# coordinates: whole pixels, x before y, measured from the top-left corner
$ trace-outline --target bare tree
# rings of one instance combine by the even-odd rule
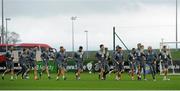
[[[22,41],[20,39],[20,35],[18,33],[14,32],[8,32],[8,38],[7,36],[8,44],[17,44],[15,43]]]

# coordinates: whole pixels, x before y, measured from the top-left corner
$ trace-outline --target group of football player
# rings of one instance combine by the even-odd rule
[[[141,75],[143,74],[143,79],[146,80],[147,80],[146,75],[147,74],[146,69],[147,65],[148,65],[150,69],[150,73],[152,74],[153,81],[156,81],[157,65],[157,61],[160,62],[161,62],[164,75],[163,81],[164,80],[171,80],[167,77],[168,71],[168,67],[171,60],[171,56],[169,51],[167,48],[167,46],[163,46],[162,50],[158,53],[154,50],[153,50],[151,46],[148,46],[146,51],[144,48],[144,45],[140,44],[142,43],[137,43],[137,48],[132,48],[127,57],[130,69],[131,80],[135,80],[135,79],[134,75],[137,74],[137,80],[142,80],[142,79]],[[121,47],[117,45],[116,48],[117,49],[113,52],[112,57],[113,69],[110,69],[109,60],[110,60],[110,56],[108,50],[108,48],[105,48],[103,44],[101,45],[100,46],[100,50],[96,53],[96,57],[98,61],[98,64],[100,68],[99,73],[99,79],[104,80],[106,79],[106,74],[113,72],[117,73],[115,79],[118,80],[122,79],[122,74],[124,71],[125,70],[124,67],[125,60],[126,60],[124,52]]]
[[[38,47],[21,49],[18,54],[19,56],[19,60],[18,64],[21,68],[15,75],[14,72],[14,64],[13,60],[14,58],[12,52],[13,52],[13,48],[9,48],[5,54],[6,58],[6,69],[2,75],[2,78],[4,81],[5,77],[4,77],[7,72],[11,72],[11,79],[12,81],[15,77],[17,79],[20,74],[22,74],[21,77],[23,79],[28,79],[29,77],[29,73],[32,69],[34,72],[34,79],[36,80],[41,79],[42,76],[44,72],[46,72],[49,80],[50,79],[51,79],[50,73],[48,68],[49,64],[49,60],[52,58],[57,66],[58,69],[57,74],[56,80],[59,80],[60,75],[64,81],[68,78],[65,75],[66,71],[68,56],[67,56],[65,48],[62,46],[60,46],[59,51],[56,51],[52,53],[49,48],[46,48],[46,49],[42,51],[41,56],[40,54],[42,61],[42,67],[38,69],[37,66],[36,53],[39,49]],[[135,74],[137,74],[137,80],[142,80],[141,74],[142,75],[143,73],[143,79],[146,80],[146,66],[148,65],[150,69],[150,72],[152,75],[153,80],[156,81],[156,76],[157,60],[161,60],[164,76],[163,80],[171,80],[167,77],[168,71],[169,62],[171,59],[171,57],[169,52],[166,46],[163,46],[162,50],[158,53],[152,49],[151,45],[147,47],[147,50],[144,50],[144,46],[140,43],[138,43],[136,48],[132,48],[127,57],[130,69],[130,73],[132,81],[133,80],[135,80]],[[124,63],[126,59],[125,56],[124,51],[121,46],[116,46],[116,50],[112,53],[112,56],[110,56],[110,52],[109,52],[108,48],[101,44],[100,46],[100,50],[96,53],[95,58],[96,56],[96,61],[99,67],[99,79],[104,80],[106,79],[106,74],[114,72],[115,74],[115,79],[117,80],[121,80],[122,78],[122,74],[124,71]],[[75,74],[75,76],[76,80],[80,80],[80,75],[82,71],[83,73],[84,54],[83,47],[81,46],[80,45],[78,51],[73,53],[73,57],[70,57],[74,60],[76,69]],[[111,59],[113,65],[113,69],[110,69],[109,63]]]

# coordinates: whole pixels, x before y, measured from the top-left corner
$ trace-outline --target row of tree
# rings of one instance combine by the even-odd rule
[[[10,44],[15,44],[19,42],[21,42],[20,37],[20,35],[16,32],[12,31],[8,31],[7,34],[7,43]],[[6,31],[4,33],[6,36]],[[6,44],[6,39],[5,42]],[[2,28],[1,27],[1,29],[2,29]]]

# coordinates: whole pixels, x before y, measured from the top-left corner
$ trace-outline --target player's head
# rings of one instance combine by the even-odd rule
[[[150,46],[148,46],[148,51],[151,52],[152,51],[152,47]]]
[[[64,47],[62,46],[60,46],[60,52],[64,52]]]
[[[108,48],[106,46],[105,51],[108,51]]]
[[[26,50],[27,54],[29,54],[30,48],[27,48]]]
[[[34,51],[38,50],[38,47],[36,46],[34,46]]]
[[[165,51],[163,52],[167,51],[167,46],[165,44],[162,49],[162,51]]]
[[[79,46],[79,52],[82,52],[83,51],[83,47],[81,46]]]
[[[9,50],[9,51],[13,51],[14,47],[10,47]]]
[[[100,46],[100,50],[104,50],[104,45],[102,43]]]
[[[116,47],[116,51],[118,51],[118,48],[121,46],[117,45]]]
[[[46,48],[45,50],[46,52],[49,51],[49,48]]]
[[[144,45],[141,45],[140,48],[142,50],[144,50]]]
[[[136,52],[136,49],[134,48],[132,48],[131,52],[134,53]]]
[[[140,49],[141,45],[141,43],[138,43],[137,46],[138,49]]]
[[[26,52],[26,49],[24,47],[23,52]]]
[[[27,48],[24,48],[23,51],[23,53],[27,54],[28,52]]]
[[[122,52],[122,47],[119,47],[118,50],[118,52]]]

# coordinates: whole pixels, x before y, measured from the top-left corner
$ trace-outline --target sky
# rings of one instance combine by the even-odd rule
[[[20,34],[20,38],[22,43],[45,43],[55,48],[59,48],[59,46],[64,46],[68,51],[72,51],[72,25],[71,16],[77,16],[77,18],[74,22],[75,40],[75,50],[77,50],[80,45],[84,46],[84,49],[86,49],[86,35],[84,31],[87,30],[88,32],[88,50],[98,50],[100,44],[103,44],[110,49],[114,48],[113,47],[112,30],[114,25],[116,28],[116,32],[122,39],[129,49],[136,46],[137,43],[142,43],[146,49],[148,45],[158,49],[162,38],[166,41],[175,41],[175,34],[176,16],[175,18],[176,11],[175,4],[175,0],[4,0],[5,13],[5,17],[11,18],[11,21],[8,22],[8,27],[9,31],[14,31]],[[124,47],[120,41],[116,38],[116,44]],[[178,7],[178,13],[180,10]],[[180,19],[178,17],[178,22]],[[180,26],[180,23],[177,25]],[[172,47],[175,45],[171,45]]]

